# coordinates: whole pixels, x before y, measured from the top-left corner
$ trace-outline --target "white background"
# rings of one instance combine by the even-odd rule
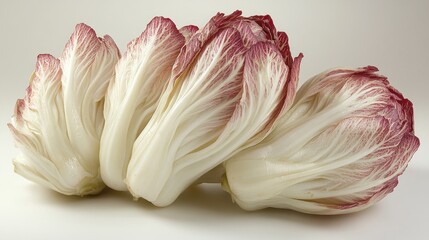
[[[428,96],[429,82],[427,71],[429,67],[429,1],[219,1],[83,1],[12,1],[0,0],[0,96],[1,100],[0,145],[0,239],[129,239],[133,238],[150,239],[163,237],[189,239],[429,239],[429,187],[429,162],[428,158],[429,122]],[[169,17],[175,21],[178,27],[189,24],[201,26],[218,11],[228,13],[240,8],[246,16],[257,14],[271,14],[278,29],[288,32],[292,54],[304,53],[301,72],[301,83],[313,75],[328,68],[343,66],[357,67],[369,65],[376,65],[383,74],[389,77],[391,83],[413,102],[415,107],[415,131],[421,142],[421,146],[410,163],[395,191],[374,207],[360,213],[343,216],[329,217],[312,216],[289,211],[272,209],[255,212],[245,212],[231,202],[230,197],[217,186],[203,186],[188,190],[172,206],[165,208],[156,208],[143,201],[134,202],[129,194],[106,191],[99,196],[87,198],[65,197],[38,186],[13,173],[11,161],[17,152],[6,124],[10,119],[16,99],[23,96],[38,53],[48,53],[59,56],[76,23],[84,22],[93,27],[99,35],[110,34],[123,52],[128,41],[138,36],[153,16],[158,15]]]

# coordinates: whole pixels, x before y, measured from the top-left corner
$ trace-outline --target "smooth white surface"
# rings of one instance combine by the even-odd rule
[[[0,1],[0,84],[1,112],[0,211],[0,239],[129,239],[133,238],[150,239],[163,237],[177,239],[394,239],[428,239],[429,211],[428,201],[429,163],[428,159],[429,123],[428,91],[429,81],[427,76],[429,49],[429,5],[427,1],[308,1],[158,1],[70,1],[66,3],[58,1]],[[88,198],[65,197],[38,186],[13,173],[11,160],[17,153],[6,125],[10,118],[16,99],[23,96],[38,53],[50,53],[58,57],[77,23],[84,22],[93,27],[99,35],[110,34],[123,51],[127,42],[139,35],[153,16],[158,15],[169,17],[180,27],[189,24],[202,25],[218,11],[229,13],[240,8],[246,16],[257,14],[271,14],[278,29],[288,32],[293,55],[304,52],[301,74],[301,83],[313,75],[328,68],[339,66],[356,67],[370,65],[376,65],[382,74],[387,75],[391,83],[413,102],[415,107],[415,131],[421,142],[421,146],[403,175],[396,190],[377,205],[365,211],[347,216],[325,217],[305,215],[289,211],[272,209],[248,213],[232,203],[229,196],[216,186],[206,185],[188,190],[172,206],[165,208],[156,208],[143,201],[134,202],[129,194],[106,191],[99,196]]]

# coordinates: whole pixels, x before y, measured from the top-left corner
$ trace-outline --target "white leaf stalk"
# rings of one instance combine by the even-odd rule
[[[17,146],[21,149],[21,153],[14,161],[15,169],[17,173],[30,180],[53,189],[66,195],[80,195],[95,194],[101,191],[104,187],[99,170],[99,143],[104,121],[103,114],[104,96],[109,82],[114,77],[114,67],[119,57],[119,52],[113,40],[107,35],[103,38],[98,38],[93,29],[83,24],[79,24],[68,42],[60,60],[48,55],[39,55],[36,66],[36,70],[32,77],[25,98],[17,101],[15,113],[9,126],[16,141]]]
[[[261,27],[255,29],[234,27],[242,20],[242,26],[248,26],[237,12],[229,16],[217,15],[199,32],[193,35],[180,54],[174,67],[172,80],[161,97],[157,108],[151,119],[135,142],[127,173],[126,182],[130,191],[136,198],[141,197],[158,206],[170,205],[183,191],[200,177],[223,162],[227,158],[234,153],[259,142],[269,131],[274,120],[285,107],[285,103],[291,102],[296,82],[289,77],[290,69],[281,51],[273,41],[265,41],[257,35],[262,33]],[[302,56],[297,59],[297,66]],[[289,52],[287,59],[291,58]]]
[[[357,69],[336,69],[319,74],[304,84],[298,92],[294,103],[290,110],[282,115],[273,131],[262,142],[235,155],[225,163],[226,177],[223,181],[224,188],[231,193],[233,200],[243,208],[249,210],[255,210],[268,207],[292,209],[297,211],[314,214],[342,214],[358,211],[373,205],[391,192],[397,184],[397,178],[403,172],[412,156],[419,146],[419,139],[414,136],[412,103],[403,97],[397,90],[390,86],[386,78],[375,73],[377,69],[372,67]]]
[[[126,176],[128,164],[130,160],[134,142],[149,121],[156,108],[161,94],[171,76],[172,67],[182,47],[185,43],[185,39],[170,19],[155,17],[148,25],[146,29],[139,37],[128,44],[127,50],[116,67],[116,79],[112,81],[106,98],[105,113],[106,122],[101,140],[100,161],[102,178],[109,187],[118,190],[128,190],[123,180]],[[181,30],[187,36],[196,31],[196,27],[188,26]]]

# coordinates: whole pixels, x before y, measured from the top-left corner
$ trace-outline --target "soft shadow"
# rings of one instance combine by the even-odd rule
[[[365,215],[368,210],[353,214],[333,216],[321,216],[305,214],[289,210],[279,209],[265,209],[251,212],[243,210],[237,205],[233,203],[228,193],[224,192],[219,185],[212,184],[204,184],[192,187],[187,190],[170,206],[163,208],[152,208],[156,217],[163,218],[168,221],[176,221],[182,223],[189,223],[207,226],[207,223],[213,222],[215,224],[219,224],[219,221],[230,224],[236,222],[254,220],[260,221],[262,219],[269,221],[294,222],[294,224],[311,225],[315,227],[322,228],[331,225],[333,226]],[[145,207],[148,202],[142,201],[143,207]],[[374,206],[371,210],[376,211],[378,207]]]
[[[30,192],[33,197],[33,201],[37,201],[51,205],[55,205],[67,207],[80,207],[80,206],[94,203],[98,205],[102,205],[106,203],[112,204],[124,204],[133,200],[132,196],[127,192],[114,191],[106,187],[102,192],[96,195],[78,196],[70,195],[72,196],[65,195],[44,187],[34,184],[29,184],[27,187],[27,191]]]
[[[407,210],[404,206],[416,204],[424,206],[428,195],[428,191],[421,191],[425,188],[423,183],[428,181],[428,169],[409,168],[400,179],[397,189],[384,200],[372,207],[361,212],[351,214],[334,216],[319,216],[299,213],[294,211],[278,209],[267,209],[251,212],[243,210],[237,205],[233,203],[228,193],[224,192],[218,184],[204,184],[192,187],[185,191],[172,205],[162,208],[156,207],[144,200],[133,201],[133,197],[127,192],[118,192],[106,188],[100,195],[85,197],[65,196],[50,190],[34,185],[29,185],[29,193],[35,201],[52,206],[70,208],[76,208],[91,207],[95,212],[108,211],[114,207],[117,214],[126,209],[130,210],[138,216],[142,215],[160,219],[167,222],[205,227],[211,222],[213,227],[222,224],[235,224],[239,222],[264,221],[272,223],[286,223],[292,226],[309,226],[315,228],[322,228],[333,229],[338,225],[353,222],[357,219],[361,220],[385,214],[396,215],[399,206],[403,206],[399,210],[405,214]]]

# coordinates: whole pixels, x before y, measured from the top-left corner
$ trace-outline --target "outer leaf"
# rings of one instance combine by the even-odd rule
[[[323,73],[306,82],[298,92],[296,100],[291,109],[283,115],[279,123],[270,135],[259,144],[238,154],[226,162],[227,177],[224,181],[225,188],[232,193],[234,200],[243,208],[253,210],[268,207],[287,208],[314,214],[339,214],[357,211],[371,206],[393,190],[397,183],[397,178],[404,170],[413,153],[418,149],[419,142],[413,133],[412,104],[390,85],[385,77],[375,74],[376,68],[368,67],[355,70],[338,69]]]
[[[223,78],[217,73],[208,71],[221,67],[221,71],[227,66],[235,65],[224,61],[236,62],[228,59],[237,57],[231,54],[219,54],[219,49],[238,45],[230,39],[241,39],[237,31],[227,28],[223,31],[219,29],[223,20],[211,22],[207,26],[194,36],[191,42],[194,46],[188,44],[179,57],[175,69],[181,69],[178,80],[185,79],[179,88],[176,83],[167,99],[173,99],[166,105],[161,105],[158,109],[166,109],[159,116],[155,114],[154,118],[136,142],[131,162],[128,169],[127,182],[133,195],[144,198],[159,206],[165,206],[174,201],[181,192],[201,176],[241,149],[257,143],[268,133],[274,121],[284,106],[286,95],[291,93],[287,84],[290,80],[288,76],[289,70],[275,44],[261,42],[251,45],[244,57],[244,72],[236,77],[243,77],[242,88],[240,95],[240,101],[233,105],[228,104],[230,110],[224,112],[222,103],[235,94],[222,94],[222,88],[217,86],[213,82],[226,85],[237,73],[231,74],[231,70],[227,71]],[[215,38],[205,49],[201,56],[195,57],[203,39]],[[189,69],[184,69],[179,66],[193,58],[197,63]],[[205,86],[211,86],[213,90],[194,92],[207,87],[197,87],[204,83]],[[221,31],[217,36],[206,30]],[[230,114],[222,116],[221,121],[215,120],[225,112]],[[247,46],[242,46],[240,51],[244,51]],[[300,56],[295,65],[299,66]],[[249,30],[243,24],[243,29]],[[220,79],[228,80],[222,83]],[[251,36],[251,32],[246,35]]]
[[[125,177],[134,142],[148,122],[156,108],[160,96],[171,74],[171,70],[175,60],[185,42],[183,35],[177,30],[175,24],[168,18],[156,17],[149,24],[141,36],[129,43],[127,50],[123,57],[119,62],[116,69],[116,78],[110,86],[107,97],[105,111],[106,123],[101,141],[100,159],[101,163],[101,172],[103,179],[108,186],[117,190],[127,190],[126,186],[123,181]],[[196,28],[190,27],[183,30],[190,34]]]
[[[96,169],[98,175],[99,167],[99,143],[104,123],[103,113],[104,103],[104,98],[109,82],[113,80],[114,76],[114,68],[120,56],[119,51],[112,39],[108,35],[102,39],[98,38],[94,30],[85,24],[79,24],[66,46],[61,59],[61,67],[63,71],[63,75],[61,79],[64,97],[64,108],[66,120],[67,131],[72,145],[84,160],[80,163],[87,169]]]
[[[62,73],[59,60],[49,55],[39,55],[36,66],[36,70],[32,77],[25,99],[21,99],[17,101],[15,113],[12,123],[8,125],[16,141],[17,146],[21,149],[21,154],[14,160],[15,170],[17,173],[30,180],[50,188],[67,195],[82,195],[99,192],[104,185],[92,177],[90,172],[86,171],[80,163],[72,147],[67,135],[64,112],[63,99],[61,89],[61,77]]]
[[[169,87],[162,95],[158,108],[150,121],[135,143],[131,160],[128,167],[127,183],[134,196],[142,197],[158,205],[165,205],[174,200],[180,192],[190,184],[189,179],[198,178],[199,168],[189,172],[184,175],[178,176],[180,170],[193,162],[198,162],[206,156],[202,155],[203,150],[216,148],[224,127],[231,117],[240,96],[243,60],[244,49],[239,33],[232,29],[226,29],[208,43],[195,60]],[[161,191],[169,180],[175,181],[176,189],[169,192],[168,198],[158,200]],[[214,167],[216,163],[206,162],[209,167]],[[188,155],[200,155],[194,157],[189,162]]]
[[[97,38],[94,31],[84,24],[79,24],[66,46],[61,62],[50,55],[39,55],[36,66],[36,70],[32,77],[31,82],[24,99],[18,100],[12,122],[8,125],[22,153],[14,161],[15,171],[28,179],[67,195],[82,195],[98,193],[104,186],[99,175],[98,152],[98,143],[103,123],[102,111],[105,87],[107,83],[113,76],[113,67],[119,56],[118,50],[111,38],[107,36],[103,39]]]

